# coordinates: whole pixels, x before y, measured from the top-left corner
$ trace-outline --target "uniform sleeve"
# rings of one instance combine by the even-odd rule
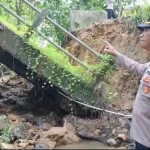
[[[141,77],[145,74],[144,73],[148,66],[150,66],[150,63],[141,64],[136,61],[133,60],[127,57],[126,56],[119,53],[118,52],[115,58],[115,64],[127,70],[132,72],[136,75],[140,77]]]

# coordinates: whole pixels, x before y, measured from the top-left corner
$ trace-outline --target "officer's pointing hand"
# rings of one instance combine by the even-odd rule
[[[105,47],[104,51],[108,54],[115,56],[117,54],[117,50],[108,42],[105,40],[106,47]]]

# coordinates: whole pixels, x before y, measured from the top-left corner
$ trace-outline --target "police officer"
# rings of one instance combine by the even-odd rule
[[[140,63],[133,60],[132,60],[124,55],[119,53],[111,44],[106,41],[106,46],[104,50],[105,52],[114,56],[115,58],[115,64],[116,64],[123,68],[133,72],[135,74],[141,78],[139,88],[134,102],[133,109],[131,127],[130,135],[135,141],[135,149],[150,149],[150,62],[144,64],[140,64]],[[138,25],[137,27],[141,32],[142,30],[140,37],[140,47],[146,51],[149,56],[150,52],[150,17],[147,22]]]

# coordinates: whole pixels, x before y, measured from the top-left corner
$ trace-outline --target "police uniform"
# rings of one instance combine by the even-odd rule
[[[116,64],[123,68],[132,72],[141,78],[140,83],[140,84],[135,100],[133,107],[132,120],[131,124],[131,128],[130,133],[132,138],[137,142],[145,146],[150,148],[150,61],[149,63],[141,64],[137,62],[132,60],[124,55],[118,53],[115,58],[115,64]]]

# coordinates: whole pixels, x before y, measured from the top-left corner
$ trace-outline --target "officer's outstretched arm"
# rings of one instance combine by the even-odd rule
[[[142,75],[143,77],[145,71],[150,65],[150,63],[142,64],[138,63],[138,62],[131,59],[127,57],[126,56],[119,53],[117,53],[115,57],[115,64],[129,71],[133,72],[133,73],[141,78],[142,78]]]
[[[132,72],[140,77],[142,77],[144,73],[148,66],[150,66],[150,63],[142,64],[138,63],[138,62],[133,60],[129,58],[124,55],[120,54],[109,42],[105,41],[106,46],[104,50],[107,53],[114,56],[115,58],[115,64],[116,64],[125,69]]]

